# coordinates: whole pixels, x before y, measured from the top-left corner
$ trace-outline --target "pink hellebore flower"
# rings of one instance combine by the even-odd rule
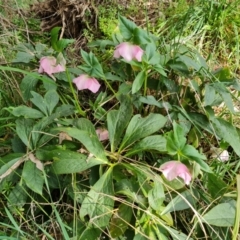
[[[108,140],[109,138],[108,130],[100,128],[99,127],[96,131],[97,134],[100,141]]]
[[[49,75],[53,75],[51,74],[61,72],[65,71],[65,66],[61,65],[62,64],[57,64],[57,61],[55,57],[49,56],[45,56],[47,57],[42,57],[40,60],[40,66],[38,72],[41,73],[47,73]]]
[[[114,52],[114,57],[116,58],[123,57],[126,61],[130,61],[134,59],[135,59],[140,62],[141,62],[142,58],[142,56],[144,52],[140,47],[136,45],[131,45],[133,44],[126,42],[122,42],[124,43],[119,44],[116,48]]]
[[[94,78],[89,77],[88,75],[82,74],[80,76],[74,79],[73,78],[73,83],[75,83],[78,89],[79,90],[88,89],[94,93],[95,93],[99,90],[100,86],[99,82]]]
[[[187,185],[191,183],[190,182],[192,177],[188,169],[185,165],[178,161],[170,161],[165,163],[160,166],[160,172],[161,170],[164,176],[165,176],[167,180],[171,181],[174,179],[178,177],[182,178]]]

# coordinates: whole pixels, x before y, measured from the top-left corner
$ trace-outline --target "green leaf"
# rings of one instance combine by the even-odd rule
[[[28,188],[41,195],[42,195],[42,191],[44,182],[43,172],[37,168],[36,164],[29,160],[25,162],[24,167],[22,173],[22,177],[26,184]]]
[[[205,87],[204,105],[205,106],[212,106],[213,102],[214,103],[216,96],[214,87],[209,84],[206,84]]]
[[[81,49],[81,54],[86,64],[80,66],[80,69],[84,70],[89,76],[100,78],[105,78],[105,76],[102,67],[97,58],[92,52],[88,53]]]
[[[143,84],[145,79],[146,79],[146,72],[145,70],[141,70],[143,71],[139,72],[135,79],[134,79],[132,87],[132,94],[133,94],[139,91],[141,88]]]
[[[48,116],[48,114],[45,100],[44,99],[41,95],[35,92],[31,91],[31,95],[34,97],[30,99],[33,104],[47,116]]]
[[[26,192],[26,191],[22,185],[18,184],[12,189],[8,197],[8,205],[10,209],[10,210],[14,211],[16,209],[14,208],[19,208],[23,207],[26,202],[28,196]]]
[[[36,78],[29,75],[25,76],[22,80],[22,81],[20,85],[20,89],[22,93],[22,95],[25,101],[27,101],[32,97],[31,92],[33,90],[34,90],[39,80]]]
[[[116,238],[124,234],[125,232],[128,228],[131,221],[132,216],[133,212],[131,207],[122,203],[122,204],[119,205],[118,210],[116,213],[115,211],[110,222],[109,227],[110,234],[112,238]]]
[[[101,229],[95,228],[86,228],[77,239],[80,240],[86,240],[88,239],[91,240],[89,239],[93,240],[97,240],[99,239],[102,232]]]
[[[58,51],[58,52],[62,52],[67,46],[75,41],[76,40],[70,39],[60,39],[62,40],[58,40],[56,44]]]
[[[119,144],[121,140],[122,135],[132,115],[132,109],[131,100],[129,96],[127,95],[120,95],[119,99],[120,103],[120,107],[119,110],[112,110],[108,112],[107,117],[107,122],[109,135],[109,139],[111,144],[111,152],[114,153]]]
[[[181,150],[180,155],[183,156],[185,158],[189,159],[190,161],[194,161],[198,163],[200,165],[201,169],[205,171],[210,173],[212,172],[210,168],[207,163],[206,163],[202,160],[206,160],[206,156],[202,154],[199,153],[194,147],[190,145],[187,145]]]
[[[131,145],[142,138],[143,138],[152,134],[160,129],[164,126],[166,122],[166,118],[160,114],[156,114],[150,113],[147,117],[143,118],[139,114],[134,116],[131,120],[127,128],[126,133],[121,144],[120,149],[121,150]]]
[[[87,130],[80,130],[76,128],[57,128],[56,130],[65,132],[72,137],[80,141],[86,148],[86,149],[98,159],[102,161],[104,163],[108,163],[104,149],[104,148],[101,142],[100,142],[96,133],[93,134],[93,133]]]
[[[119,29],[121,33],[125,40],[130,40],[134,34],[134,31],[137,27],[135,23],[122,16],[119,16]]]
[[[221,203],[214,207],[203,216],[204,221],[211,225],[222,227],[230,227],[234,225],[235,216],[236,210],[236,201],[232,200],[231,202]]]
[[[153,187],[148,193],[148,200],[150,207],[152,207],[154,210],[159,211],[165,199],[164,189],[162,184],[157,178],[154,182],[154,186]]]
[[[129,35],[132,31],[133,37],[133,41],[134,43],[139,45],[143,44],[147,44],[147,48],[150,43],[152,44],[150,45],[156,45],[153,42],[153,41],[149,33],[145,30],[135,26],[135,27],[134,29],[134,24],[131,31],[131,26],[129,30]],[[123,33],[122,35],[124,36]],[[156,46],[155,47],[156,49]]]
[[[190,208],[190,204],[192,206],[194,206],[197,201],[197,197],[193,195],[193,193],[189,190],[187,190],[183,192],[178,194],[175,198],[172,199],[161,213],[161,215],[165,215],[165,214],[177,211],[188,209]]]
[[[214,89],[220,94],[222,98],[229,110],[233,113],[235,112],[234,109],[233,103],[232,100],[232,96],[229,91],[225,86],[224,84],[220,82],[217,82],[213,84]]]
[[[228,187],[228,186],[222,179],[218,177],[214,174],[209,173],[208,176],[208,180],[207,185],[208,191],[213,198],[215,199],[219,197],[222,197],[225,192],[227,191]]]
[[[80,217],[83,221],[85,216],[89,217],[91,222],[94,218],[94,225],[95,225],[99,228],[106,227],[109,223],[109,221],[111,217],[114,204],[113,188],[112,175],[112,168],[109,168],[94,185],[88,193],[83,202],[80,209]]]
[[[94,166],[98,165],[103,164],[103,162],[97,159],[93,158],[88,158],[86,155],[68,150],[67,150],[58,149],[49,151],[45,150],[40,150],[37,152],[37,156],[41,159],[45,159],[54,160],[51,166],[54,173],[57,174],[65,174],[81,172],[86,170]]]
[[[54,27],[51,31],[51,44],[52,48],[56,51],[59,51],[59,49],[57,45],[58,40],[59,36],[59,32],[61,28],[62,27]]]
[[[171,236],[173,240],[184,240],[188,239],[189,240],[193,240],[193,238],[189,237],[185,234],[180,231],[178,231],[172,228],[164,226],[166,227],[164,228],[167,228],[169,233],[170,233]]]
[[[153,136],[149,136],[141,140],[133,146],[130,150],[126,152],[125,156],[129,157],[140,152],[154,150],[160,152],[166,152],[166,138],[160,135],[151,135]]]
[[[35,56],[32,54],[25,52],[18,52],[15,59],[11,62],[16,63],[28,63],[33,59],[34,59]]]
[[[33,128],[34,122],[32,119],[17,119],[16,124],[16,130],[17,134],[22,141],[28,148],[32,150],[32,145],[31,136]]]
[[[238,156],[240,156],[240,147],[239,149],[240,138],[238,134],[237,130],[232,124],[221,118],[219,118],[211,117],[210,119],[212,122],[215,130],[220,137],[225,141],[230,144]]]
[[[59,96],[55,90],[51,90],[49,91],[45,94],[44,98],[46,105],[47,110],[48,108],[48,114],[51,115],[54,109],[58,103],[59,101]]]
[[[12,114],[17,117],[24,116],[22,117],[26,118],[36,119],[41,118],[45,116],[39,111],[35,109],[25,106],[18,106],[13,109]]]
[[[166,138],[167,140],[167,148],[168,154],[173,155],[174,155],[181,151],[185,145],[186,143],[186,139],[184,129],[174,121],[173,126],[173,131],[169,132]]]

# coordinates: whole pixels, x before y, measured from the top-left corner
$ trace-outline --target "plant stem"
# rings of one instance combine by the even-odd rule
[[[82,109],[80,105],[76,94],[72,84],[71,78],[70,78],[68,70],[66,69],[67,78],[70,86],[71,91],[74,97],[75,103],[76,108],[78,109],[78,113],[83,116],[87,115],[86,114]]]

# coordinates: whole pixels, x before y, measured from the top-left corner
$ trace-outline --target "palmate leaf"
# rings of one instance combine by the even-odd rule
[[[93,220],[94,225],[98,228],[105,227],[109,224],[109,221],[112,215],[112,212],[114,204],[113,193],[114,193],[113,189],[112,174],[112,168],[109,168],[91,188],[87,195],[84,199],[81,206],[80,213],[80,217],[83,221],[85,216],[87,216],[90,218],[90,222],[94,217],[94,222]]]
[[[164,126],[166,122],[166,118],[160,114],[156,114],[150,113],[147,117],[143,118],[139,114],[134,116],[131,120],[127,128],[126,133],[123,139],[120,148],[119,152],[120,151],[139,140],[152,134],[160,129]]]
[[[119,98],[121,104],[119,110],[113,110],[108,112],[107,119],[108,130],[109,134],[109,138],[111,145],[111,152],[115,152],[121,140],[122,135],[132,115],[132,107],[130,97],[126,95],[121,95]]]

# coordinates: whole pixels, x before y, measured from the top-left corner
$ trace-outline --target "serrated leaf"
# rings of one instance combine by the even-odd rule
[[[107,122],[109,135],[109,139],[111,144],[111,152],[115,152],[115,151],[119,144],[121,140],[122,135],[132,115],[132,107],[130,98],[126,95],[120,95],[119,99],[120,103],[120,107],[119,110],[113,110],[108,112],[107,117]]]
[[[166,118],[160,114],[156,114],[150,113],[147,117],[143,118],[139,114],[134,116],[131,120],[127,128],[126,133],[122,141],[120,148],[121,150],[125,148],[139,140],[152,134],[160,129],[164,126],[166,122]]]
[[[42,191],[44,182],[43,172],[38,169],[36,165],[36,164],[29,160],[25,162],[22,173],[22,177],[26,184],[28,188],[41,195],[42,195]]]
[[[18,52],[15,59],[11,62],[16,63],[28,63],[35,57],[33,53],[29,52]]]
[[[139,72],[133,82],[132,89],[132,94],[133,94],[139,91],[141,88],[144,82],[145,79],[146,81],[146,74],[145,70],[141,70],[143,71]]]
[[[124,39],[129,40],[130,40],[133,35],[134,35],[134,31],[137,27],[135,23],[122,16],[119,16],[119,29],[121,33],[124,38]]]
[[[43,97],[39,94],[35,92],[31,91],[31,95],[34,97],[30,99],[33,104],[47,116],[48,115],[46,103]]]
[[[161,182],[157,179],[154,181],[154,185],[153,187],[148,193],[148,200],[150,207],[157,211],[159,211],[160,210],[164,200],[165,200],[165,196],[163,186]]]
[[[53,160],[53,162],[51,166],[52,167],[52,171],[56,174],[62,174],[79,173],[88,169],[94,166],[103,164],[103,162],[94,158],[88,158],[86,155],[68,150],[57,149],[55,150],[51,150],[49,151],[45,150],[41,150],[37,151],[37,157],[41,159]]]
[[[112,215],[112,212],[114,204],[113,191],[112,172],[112,168],[109,168],[101,177],[91,188],[87,195],[84,199],[81,206],[80,211],[80,217],[82,220],[86,216],[90,217],[90,222],[94,217],[94,224],[99,228],[106,227],[109,223],[109,221]]]
[[[212,122],[215,130],[220,137],[225,141],[230,144],[238,156],[240,156],[240,147],[239,149],[240,138],[236,129],[232,124],[221,118],[219,118],[211,117],[210,119]]]
[[[48,108],[48,114],[51,115],[54,109],[58,103],[59,101],[59,96],[55,90],[51,90],[49,91],[45,94],[44,98],[46,105],[47,110]]]
[[[228,187],[228,186],[222,179],[218,177],[214,174],[209,173],[208,176],[208,180],[207,185],[208,191],[213,198],[215,199],[219,197],[222,197],[225,192],[227,191]]]
[[[140,152],[154,150],[160,152],[166,152],[166,138],[160,135],[152,135],[154,136],[149,136],[141,140],[133,146],[130,150],[126,152],[125,156],[129,157]]]
[[[34,121],[31,119],[18,119],[16,122],[16,130],[17,134],[22,141],[28,148],[32,150],[32,145],[31,136],[34,124]]]
[[[57,128],[56,130],[60,131],[65,132],[70,136],[80,141],[86,148],[86,149],[98,159],[102,161],[104,163],[108,163],[108,161],[105,153],[104,148],[101,142],[100,142],[96,133],[92,133],[86,130],[80,130],[76,128]]]
[[[175,198],[172,199],[161,213],[161,215],[165,215],[165,214],[177,211],[188,209],[191,207],[189,206],[194,206],[197,201],[197,197],[195,196],[193,196],[193,194],[191,191],[187,190],[183,192],[178,194]]]
[[[120,204],[118,208],[118,211],[114,213],[112,217],[110,222],[109,227],[110,234],[112,238],[116,238],[124,234],[124,232],[128,229],[130,221],[131,221],[132,215],[133,214],[132,209],[130,206],[124,204]]]
[[[235,216],[236,212],[236,201],[232,200],[231,202],[223,203],[221,203],[214,207],[203,216],[204,221],[209,224],[214,226],[225,227],[230,227],[234,225]]]
[[[36,119],[44,117],[44,115],[39,111],[35,109],[25,106],[18,106],[13,109],[12,114],[17,117],[23,116],[25,118]]]
[[[26,75],[22,80],[22,81],[20,85],[20,89],[22,93],[22,95],[25,101],[27,101],[32,97],[31,92],[32,91],[34,90],[39,80],[39,79],[36,78],[29,75]]]

